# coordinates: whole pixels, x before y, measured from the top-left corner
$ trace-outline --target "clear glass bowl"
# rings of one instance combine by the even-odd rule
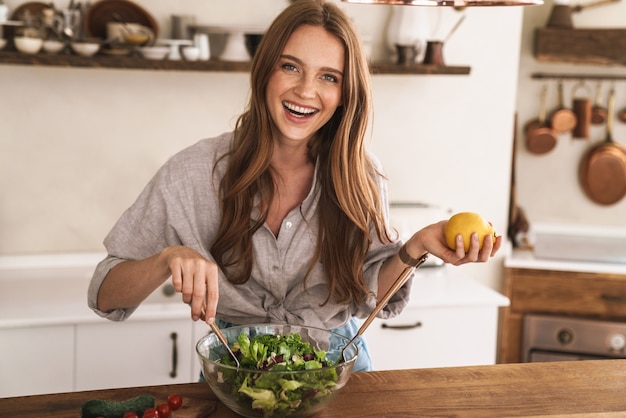
[[[222,330],[231,347],[241,333],[245,333],[250,338],[259,334],[282,335],[293,333],[300,334],[302,341],[310,343],[313,348],[326,351],[327,358],[334,365],[310,370],[294,371],[277,371],[239,368],[220,363],[220,359],[228,352],[212,331],[199,340],[196,346],[196,351],[202,366],[203,375],[215,395],[229,408],[242,416],[251,418],[262,417],[266,418],[285,417],[309,417],[324,408],[334,396],[349,380],[358,354],[358,348],[351,342],[345,351],[346,362],[337,364],[343,348],[350,342],[349,338],[327,330],[311,327],[292,325],[261,324],[230,327]],[[279,382],[286,390],[264,389],[261,382]],[[243,386],[249,394],[239,391]],[[253,397],[257,399],[253,408]]]

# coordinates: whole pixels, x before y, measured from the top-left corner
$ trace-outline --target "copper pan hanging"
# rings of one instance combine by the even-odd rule
[[[592,112],[591,121],[592,124],[597,125],[604,124],[606,120],[607,116],[607,109],[603,106],[601,96],[602,89],[601,86],[601,82],[598,82],[596,90],[595,102],[592,108]]]
[[[562,80],[558,80],[558,106],[556,110],[554,110],[550,117],[550,123],[554,131],[558,134],[571,132],[575,127],[577,123],[576,116],[573,111],[564,106],[564,102],[563,85]]]
[[[525,140],[527,150],[534,154],[544,154],[550,151],[556,146],[557,140],[557,136],[553,130],[546,122],[546,103],[547,89],[545,85],[541,92],[539,115],[537,119],[532,120],[525,125]]]
[[[579,179],[581,186],[587,197],[597,204],[610,205],[619,202],[626,194],[626,149],[612,138],[613,120],[615,116],[615,92],[612,88],[609,94],[605,141],[590,148],[585,154],[579,168]]]

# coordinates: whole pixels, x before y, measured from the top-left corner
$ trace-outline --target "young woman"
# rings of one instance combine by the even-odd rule
[[[460,244],[454,252],[446,247],[443,231],[445,220],[416,232],[402,247],[389,226],[386,184],[378,161],[365,150],[364,144],[371,108],[369,69],[356,31],[347,16],[336,5],[319,0],[298,0],[284,10],[269,27],[254,57],[251,72],[251,97],[233,132],[203,140],[174,156],[159,170],[135,202],[122,216],[103,242],[109,254],[97,267],[89,288],[89,306],[100,315],[116,321],[126,319],[147,296],[169,278],[190,308],[193,321],[205,314],[205,321],[218,320],[220,325],[259,323],[293,323],[332,329],[351,338],[359,328],[358,319],[367,316],[410,261],[428,252],[454,264],[487,261],[499,248],[503,237],[487,238],[481,251],[475,235],[467,253]],[[384,318],[398,315],[409,301],[410,281],[395,295],[379,315]],[[368,370],[372,367],[363,339],[358,342],[360,352],[356,370]]]

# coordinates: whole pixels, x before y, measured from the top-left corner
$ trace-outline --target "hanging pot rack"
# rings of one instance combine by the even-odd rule
[[[615,81],[626,80],[626,75],[601,74],[576,74],[542,73],[533,73],[531,76],[532,79],[548,79],[571,80],[577,80],[581,81],[588,80],[600,80]]]

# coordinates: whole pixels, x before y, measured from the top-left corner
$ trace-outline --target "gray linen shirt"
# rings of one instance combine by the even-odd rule
[[[398,241],[383,245],[373,233],[374,240],[365,260],[364,271],[367,284],[373,295],[360,305],[340,305],[331,302],[321,305],[328,295],[328,288],[322,266],[319,261],[306,281],[306,290],[303,281],[316,244],[318,225],[319,184],[315,183],[301,205],[290,212],[283,221],[277,239],[266,225],[255,232],[253,239],[253,267],[251,277],[245,284],[235,285],[229,282],[220,269],[219,276],[219,298],[217,318],[236,324],[267,323],[291,323],[330,329],[342,326],[353,316],[364,318],[375,306],[379,269],[385,260],[397,253],[400,245]],[[219,183],[226,169],[226,159],[222,160],[213,172],[214,163],[231,148],[233,133],[229,132],[214,138],[204,139],[176,154],[159,169],[135,202],[121,217],[104,240],[108,256],[98,264],[90,283],[88,294],[88,306],[99,315],[115,321],[127,319],[137,307],[104,312],[97,309],[97,294],[102,283],[110,269],[122,261],[143,259],[158,253],[167,246],[182,245],[192,248],[208,259],[213,260],[209,250],[216,235],[220,219]],[[392,317],[400,313],[407,303],[411,285],[410,280],[378,315],[382,318]],[[387,208],[387,191],[384,179],[379,176],[378,185]]]

